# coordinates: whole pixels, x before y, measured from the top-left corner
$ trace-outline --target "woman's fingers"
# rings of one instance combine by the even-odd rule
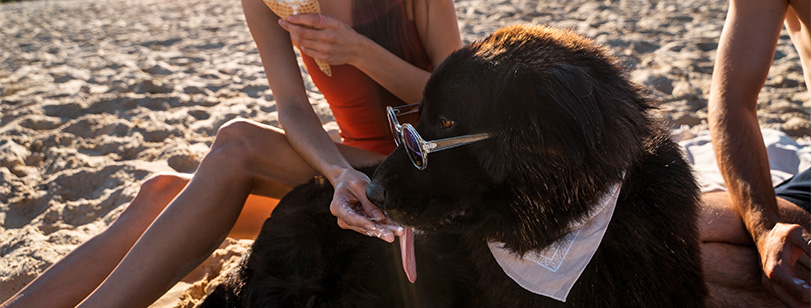
[[[325,44],[319,41],[310,40],[302,39],[296,36],[291,35],[292,40],[296,42],[299,46],[299,49],[305,54],[315,59],[320,60],[325,62],[329,62],[328,55],[331,49],[331,45]]]
[[[374,222],[361,215],[355,201],[350,201],[343,197],[336,196],[330,205],[330,212],[352,228],[370,229],[374,229]]]
[[[332,43],[336,39],[333,31],[341,27],[342,23],[336,19],[322,15],[316,15],[305,14],[301,15],[291,15],[288,20],[279,19],[279,25],[292,34],[301,38],[324,41]]]
[[[306,55],[310,56],[318,60],[334,65],[349,64],[357,58],[359,52],[358,47],[364,36],[358,34],[350,27],[338,20],[328,16],[316,15],[294,15],[287,21],[279,19],[279,25],[289,32],[291,37],[298,45]]]
[[[336,196],[333,200],[330,206],[330,210],[333,215],[337,217],[338,224],[341,228],[355,231],[366,235],[380,238],[388,242],[393,242],[395,234],[390,227],[384,225],[378,224],[371,220],[365,215],[363,207],[357,200],[351,200],[341,196]]]
[[[344,64],[342,63],[334,63],[331,59],[330,55],[334,54],[335,42],[336,39],[334,33],[325,31],[308,29],[289,23],[285,26],[280,19],[280,24],[289,32],[292,40],[297,43],[301,51],[308,56],[318,60],[326,62],[330,64]]]
[[[356,227],[340,218],[338,218],[338,225],[343,229],[352,230],[370,237],[376,237],[390,243],[393,242],[396,235],[393,231],[388,228],[384,226],[376,226],[370,229],[364,229]]]
[[[327,43],[335,43],[336,39],[334,32],[330,30],[324,29],[312,29],[300,26],[287,22],[280,20],[279,24],[293,36],[303,39],[311,40],[320,41]]]
[[[325,15],[317,14],[297,14],[289,16],[288,21],[295,24],[308,27],[317,29],[321,29],[338,26],[341,22],[331,17]]]
[[[382,211],[376,206],[369,201],[366,195],[365,191],[367,186],[369,182],[368,181],[359,181],[351,183],[351,187],[352,191],[360,203],[364,212],[371,220],[376,221],[383,221],[385,217]]]
[[[371,203],[366,196],[365,191],[370,181],[367,175],[353,169],[345,169],[338,176],[331,180],[334,184],[335,192],[330,207],[330,211],[337,219],[338,224],[341,228],[353,230],[368,236],[374,236],[389,242],[393,242],[396,234],[403,234],[402,228],[398,226],[388,225],[388,221],[382,211]]]

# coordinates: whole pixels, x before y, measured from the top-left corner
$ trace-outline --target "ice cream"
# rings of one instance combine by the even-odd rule
[[[289,16],[297,14],[320,14],[321,12],[319,4],[317,0],[263,0],[266,5],[277,15],[283,19],[287,19]],[[328,76],[331,76],[331,69],[328,63],[317,60],[315,60],[320,70]]]

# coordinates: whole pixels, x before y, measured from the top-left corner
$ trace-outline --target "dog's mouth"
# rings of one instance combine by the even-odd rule
[[[469,219],[471,215],[469,209],[458,209],[448,213],[434,225],[436,226],[435,230],[442,229],[457,225]]]
[[[452,232],[469,224],[473,219],[472,209],[463,208],[443,213],[424,213],[420,215],[405,212],[397,210],[392,210],[386,211],[386,216],[393,221],[409,226],[417,230],[425,232]]]
[[[414,232],[433,232],[454,228],[452,227],[470,219],[471,215],[471,211],[467,209],[457,209],[444,215],[439,219],[431,223],[424,222],[416,223],[422,220],[412,216],[406,215],[400,211],[387,211],[386,214],[391,220],[398,222],[410,222],[410,224],[404,225],[404,233],[399,239],[401,253],[402,265],[408,279],[411,283],[415,283],[417,276],[416,269],[415,246]]]

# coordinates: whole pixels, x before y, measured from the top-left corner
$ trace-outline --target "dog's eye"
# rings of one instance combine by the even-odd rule
[[[445,118],[441,118],[441,124],[442,128],[447,129],[451,129],[455,124],[455,122],[451,120]]]

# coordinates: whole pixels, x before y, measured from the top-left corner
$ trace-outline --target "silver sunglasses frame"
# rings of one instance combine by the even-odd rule
[[[395,140],[395,143],[399,146],[405,142],[404,131],[407,130],[414,136],[419,147],[420,157],[422,158],[421,165],[415,161],[413,155],[407,155],[415,167],[420,170],[427,169],[427,154],[457,147],[465,145],[492,137],[489,133],[485,133],[471,134],[428,141],[424,140],[414,127],[410,123],[400,124],[396,117],[416,112],[418,110],[412,110],[400,113],[400,110],[420,105],[418,103],[394,107],[386,106],[389,123]]]

